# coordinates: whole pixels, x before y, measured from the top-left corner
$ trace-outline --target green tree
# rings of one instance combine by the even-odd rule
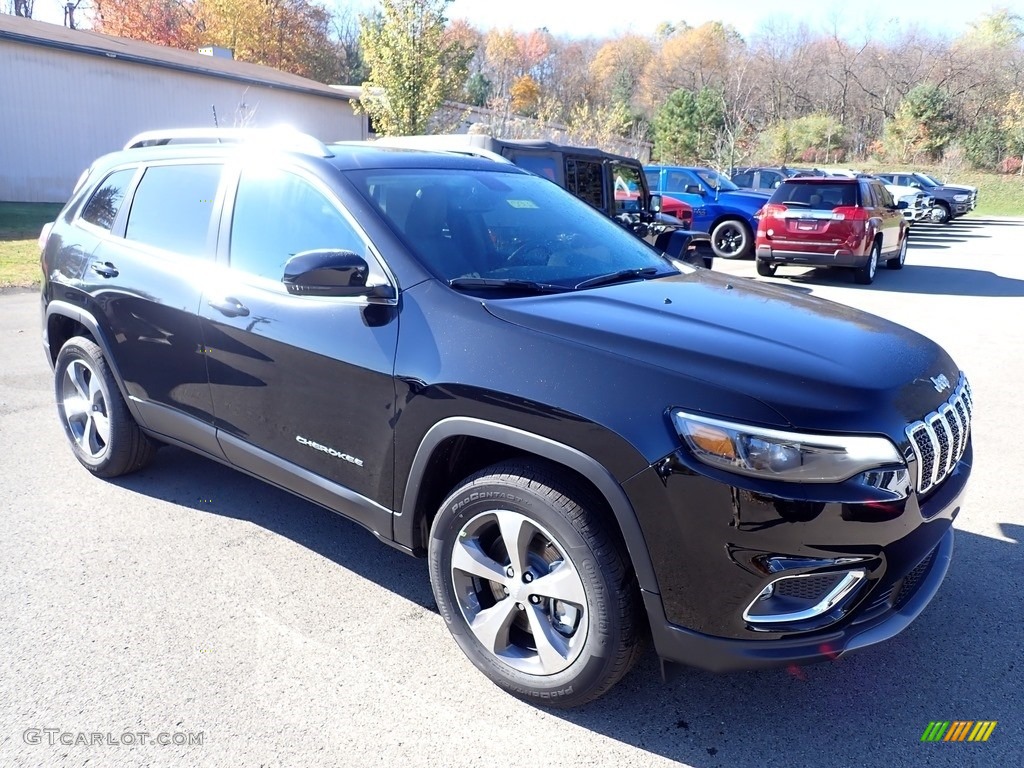
[[[1005,133],[1010,152],[1021,157],[1022,162],[1020,173],[1024,176],[1024,93],[1017,91],[1010,96],[1002,111],[1002,119],[1000,124]]]
[[[943,150],[954,137],[954,120],[949,95],[936,85],[922,84],[910,90],[897,109],[894,117],[885,127],[885,142],[887,150],[899,160],[904,162],[923,157],[933,160],[940,159]]]
[[[362,18],[360,37],[364,58],[369,69],[369,80],[363,83],[363,94],[355,105],[370,116],[377,132],[383,135],[420,134],[427,132],[431,118],[447,98],[457,95],[466,81],[468,64],[474,52],[446,34],[447,21],[445,11],[451,0],[382,0],[380,14]]]
[[[717,140],[724,125],[724,103],[720,92],[710,88],[703,88],[696,93],[683,89],[673,92],[665,103],[657,112],[653,121],[654,137],[654,156],[661,162],[708,162],[713,157]]]
[[[477,106],[482,106],[486,105],[491,96],[492,90],[492,82],[483,74],[478,72],[470,76],[465,86],[466,97],[467,103]]]
[[[975,168],[990,170],[997,167],[1005,155],[1007,146],[1007,138],[998,118],[986,115],[967,131],[963,140],[963,144],[967,159]]]

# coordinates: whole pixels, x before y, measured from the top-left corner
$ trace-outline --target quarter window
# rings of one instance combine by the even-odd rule
[[[313,249],[347,250],[367,258],[367,248],[358,233],[325,195],[299,176],[279,169],[253,168],[242,171],[235,200],[231,231],[230,250],[231,266],[235,269],[276,281],[282,278],[286,261],[296,254]]]
[[[208,241],[212,211],[221,173],[221,166],[213,164],[156,166],[147,168],[132,201],[125,238],[188,256],[211,256]]]
[[[109,231],[112,227],[124,198],[128,187],[135,174],[135,168],[115,172],[109,175],[94,193],[83,210],[81,218],[85,221]]]

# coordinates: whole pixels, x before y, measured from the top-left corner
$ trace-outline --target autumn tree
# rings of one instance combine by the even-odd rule
[[[332,36],[333,15],[324,7],[313,0],[95,0],[97,31],[167,46],[191,50],[210,45],[231,49],[236,59],[265,65],[325,82],[337,82],[342,74],[343,51],[337,38]]]
[[[94,29],[105,34],[129,38],[166,46],[193,50],[202,44],[196,12],[196,3],[191,0],[94,0],[95,16]]]
[[[603,44],[590,63],[590,72],[597,86],[599,98],[606,104],[623,104],[631,109],[634,107],[639,86],[646,68],[653,55],[653,47],[649,39],[633,34],[629,34],[619,38],[610,40]]]
[[[446,100],[458,93],[466,80],[467,66],[472,53],[457,40],[446,36],[447,21],[445,11],[451,0],[382,0],[380,14],[363,18],[361,28],[361,45],[369,70],[369,79],[363,83],[363,94],[356,106],[369,115],[378,133],[385,135],[426,133],[431,118]]]

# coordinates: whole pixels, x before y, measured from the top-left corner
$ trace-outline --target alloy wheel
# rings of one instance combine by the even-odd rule
[[[108,447],[110,440],[110,422],[107,398],[99,376],[83,359],[72,360],[65,370],[61,386],[61,397],[64,415],[71,434],[81,450],[94,460],[101,457]]]
[[[459,607],[472,633],[487,651],[515,670],[532,675],[554,675],[568,668],[578,657],[586,640],[589,618],[585,588],[579,573],[555,538],[542,525],[520,513],[509,510],[493,510],[477,515],[464,525],[452,550],[451,577]]]

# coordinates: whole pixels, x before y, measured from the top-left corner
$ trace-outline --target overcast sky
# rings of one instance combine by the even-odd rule
[[[693,26],[716,20],[731,24],[747,38],[769,20],[794,25],[803,21],[814,31],[830,31],[837,26],[843,38],[854,40],[870,37],[885,37],[909,25],[915,25],[951,38],[963,34],[969,22],[1002,6],[1024,13],[1022,0],[997,2],[966,0],[884,0],[874,3],[852,3],[829,0],[713,0],[454,0],[448,8],[449,19],[463,18],[481,30],[510,27],[522,31],[545,27],[554,34],[578,37],[605,37],[629,31],[647,35],[653,32],[659,23],[684,21]],[[57,23],[63,20],[63,0],[35,0],[35,19]],[[328,7],[362,10],[374,6],[373,0],[324,0]]]

